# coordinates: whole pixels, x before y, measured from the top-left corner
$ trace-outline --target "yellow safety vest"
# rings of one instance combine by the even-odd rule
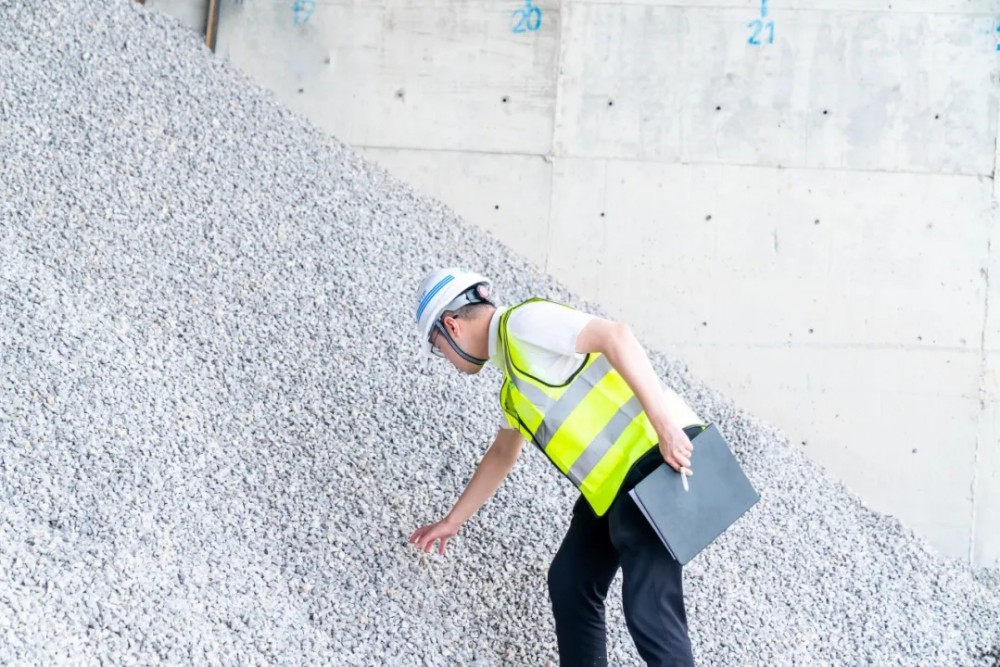
[[[598,516],[602,516],[609,508],[633,463],[658,442],[658,436],[633,391],[603,354],[588,354],[581,366],[563,385],[550,385],[533,376],[525,361],[521,342],[508,333],[507,324],[512,313],[527,304],[545,301],[535,298],[511,308],[500,317],[499,340],[504,352],[505,376],[500,395],[501,406],[511,427],[533,442],[579,490]]]

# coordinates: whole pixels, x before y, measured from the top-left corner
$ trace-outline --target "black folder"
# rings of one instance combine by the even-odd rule
[[[693,449],[691,464],[694,475],[688,478],[687,491],[681,475],[664,463],[639,482],[629,493],[673,557],[682,565],[686,564],[720,535],[755,504],[760,497],[734,457],[728,444],[715,425],[710,425],[692,439]]]

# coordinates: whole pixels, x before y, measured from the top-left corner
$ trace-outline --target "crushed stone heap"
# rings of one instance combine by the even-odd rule
[[[496,277],[499,296],[509,304],[535,293],[595,310],[449,210],[327,137],[206,49],[191,31],[128,0],[0,0],[0,664],[543,665],[557,660],[544,574],[568,522],[575,493],[530,446],[497,496],[460,533],[447,557],[421,556],[405,540],[411,531],[450,509],[497,426],[498,372],[463,378],[444,364],[418,367],[412,315],[416,282],[432,266],[460,264]],[[703,667],[810,665],[995,666],[1000,658],[1000,588],[997,577],[944,561],[896,521],[872,511],[798,452],[783,435],[698,381],[677,361],[653,354],[658,373],[729,437],[763,499],[735,528],[685,569],[695,656]],[[614,665],[640,665],[624,624],[616,582],[609,603],[609,641]]]

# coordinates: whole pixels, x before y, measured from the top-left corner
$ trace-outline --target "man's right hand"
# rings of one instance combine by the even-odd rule
[[[662,433],[657,432],[660,437],[660,451],[667,464],[678,472],[686,476],[691,476],[693,473],[691,469],[691,457],[693,449],[693,444],[683,430],[672,422]]]
[[[432,549],[435,541],[440,540],[439,553],[444,556],[446,549],[446,545],[449,539],[456,535],[461,526],[447,517],[435,523],[423,526],[412,534],[409,539],[410,543],[415,544],[418,548],[427,553]]]

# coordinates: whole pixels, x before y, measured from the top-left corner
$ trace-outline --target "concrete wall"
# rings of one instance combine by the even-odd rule
[[[359,1],[224,1],[217,50],[319,125],[454,208],[635,327],[645,341],[686,362],[694,372],[789,433],[802,448],[879,510],[898,516],[950,557],[1000,567],[1000,191],[997,186],[1000,0],[717,0]],[[200,26],[197,0],[147,0]]]

